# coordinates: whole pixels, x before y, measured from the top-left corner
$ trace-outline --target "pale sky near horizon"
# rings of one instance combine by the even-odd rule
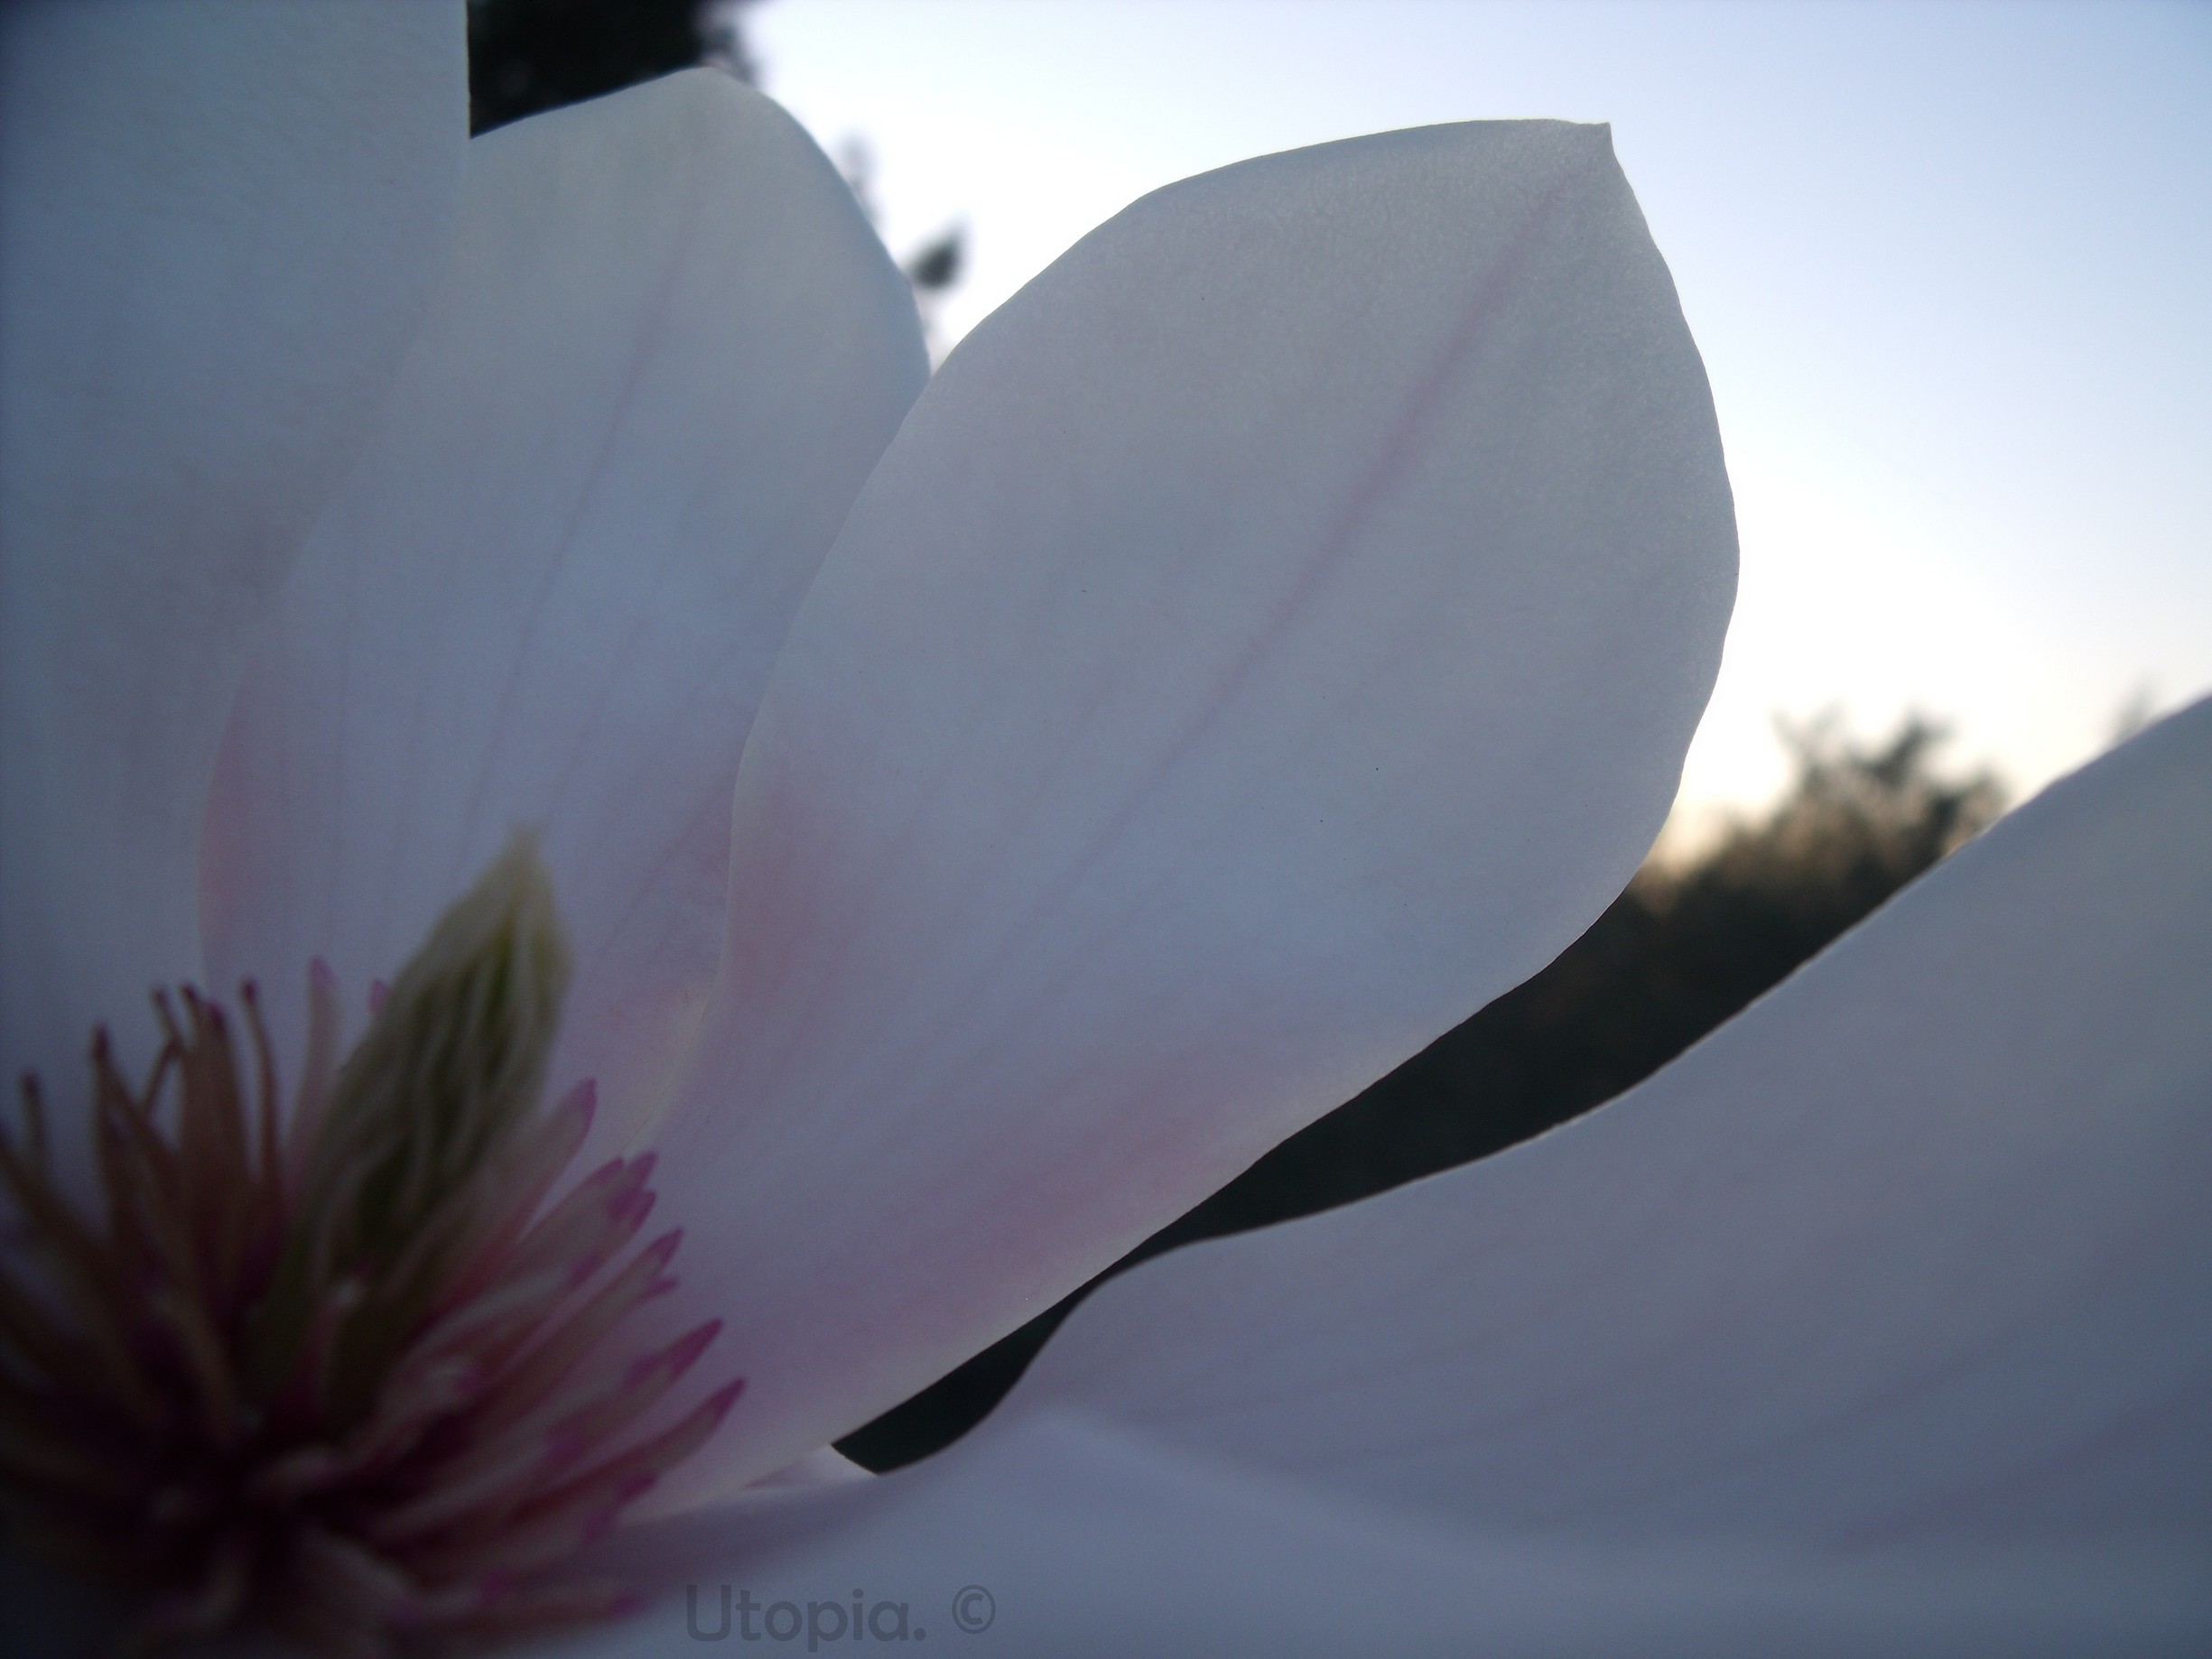
[[[1719,687],[1685,770],[1685,813],[1767,800],[1788,775],[1771,721],[1833,709],[1870,737],[1914,708],[1951,722],[1953,763],[1994,763],[2019,795],[2101,749],[2132,700],[2163,711],[2212,689],[2212,6],[2196,5],[1875,4],[1420,0],[767,0],[744,14],[764,82],[832,153],[863,136],[887,240],[902,254],[954,219],[970,227],[970,273],[937,320],[953,340],[1086,231],[1149,189],[1255,153],[1427,122],[1532,115],[1608,121],[1707,361],[1738,499],[1743,578]]]

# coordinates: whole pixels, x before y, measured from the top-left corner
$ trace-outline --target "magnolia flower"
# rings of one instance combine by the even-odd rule
[[[43,1104],[13,1135],[5,1465],[28,1544],[75,1542],[153,1580],[154,1619],[180,1632],[257,1617],[335,1647],[489,1633],[644,1602],[563,1650],[658,1653],[697,1640],[978,1642],[1017,1652],[2115,1651],[2203,1638],[2207,908],[2212,710],[2181,716],[2025,809],[1736,1024],[1613,1108],[1514,1153],[1324,1217],[1164,1257],[1092,1298],[996,1417],[949,1454],[867,1480],[824,1447],[1055,1299],[1263,1151],[1547,959],[1619,889],[1655,833],[1715,666],[1734,567],[1727,486],[1698,359],[1603,130],[1540,123],[1429,129],[1265,159],[1163,190],[1099,230],[972,336],[928,385],[910,301],[832,168],[769,103],[703,72],[463,142],[456,8],[18,6],[0,18],[1,1041]],[[10,1559],[9,1615],[61,1650],[98,1622]]]

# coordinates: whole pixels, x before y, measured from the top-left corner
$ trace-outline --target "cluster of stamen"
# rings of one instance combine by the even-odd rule
[[[23,1543],[145,1593],[135,1645],[256,1624],[336,1653],[369,1654],[501,1636],[623,1610],[622,1588],[557,1571],[717,1429],[741,1385],[729,1384],[687,1412],[654,1410],[716,1337],[717,1321],[611,1365],[609,1346],[627,1315],[668,1289],[678,1231],[626,1256],[652,1208],[651,1154],[609,1163],[548,1205],[592,1117],[589,1083],[536,1110],[567,968],[542,869],[520,843],[440,925],[380,1002],[361,1041],[340,1065],[337,989],[326,969],[311,970],[306,1061],[286,1112],[253,987],[243,987],[244,1043],[222,1008],[191,991],[154,999],[164,1041],[143,1084],[125,1078],[104,1030],[93,1042],[91,1119],[104,1219],[80,1213],[54,1172],[39,1082],[24,1079],[23,1133],[0,1132],[0,1187],[12,1201],[16,1246],[0,1263],[0,1499]]]

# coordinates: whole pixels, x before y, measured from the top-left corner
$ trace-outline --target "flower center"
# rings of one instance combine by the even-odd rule
[[[548,1207],[546,1200],[585,1138],[594,1103],[590,1082],[537,1109],[569,968],[548,880],[528,840],[518,839],[407,963],[341,1065],[336,984],[320,962],[310,970],[307,1054],[287,1113],[251,984],[242,987],[246,1052],[223,1008],[190,990],[154,997],[165,1040],[143,1087],[121,1076],[104,1029],[92,1041],[90,1117],[106,1215],[96,1223],[70,1202],[50,1173],[42,1088],[26,1077],[21,1140],[0,1128],[0,1177],[33,1259],[0,1261],[0,1498],[25,1545],[151,1595],[138,1645],[253,1622],[337,1652],[377,1654],[415,1636],[497,1636],[621,1610],[621,1587],[557,1571],[716,1429],[742,1386],[733,1381],[681,1416],[652,1412],[718,1334],[713,1321],[660,1348],[623,1353],[613,1346],[627,1315],[667,1290],[680,1230],[627,1253],[652,1208],[651,1154],[608,1163]]]

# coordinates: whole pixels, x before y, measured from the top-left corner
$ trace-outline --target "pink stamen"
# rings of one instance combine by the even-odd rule
[[[0,1261],[0,1478],[23,1495],[33,1537],[65,1538],[153,1593],[145,1644],[212,1633],[250,1615],[334,1653],[384,1652],[398,1636],[507,1635],[616,1614],[635,1603],[623,1589],[558,1571],[717,1429],[743,1386],[730,1383],[658,1432],[639,1427],[709,1351],[721,1328],[711,1320],[647,1352],[609,1351],[630,1313],[669,1291],[681,1228],[630,1250],[655,1206],[653,1154],[612,1160],[557,1197],[558,1179],[590,1135],[597,1093],[587,1080],[510,1134],[427,1207],[391,1260],[349,1245],[342,1219],[373,1199],[379,1163],[334,1155],[319,1139],[339,1080],[337,980],[321,961],[310,965],[307,1052],[287,1117],[255,987],[243,987],[244,1038],[219,1007],[189,988],[155,1003],[164,1042],[142,1086],[123,1079],[104,1031],[92,1045],[94,1152],[107,1213],[104,1229],[79,1217],[46,1174],[45,1112],[34,1081],[26,1087],[20,1141],[0,1124],[0,1193],[43,1256],[47,1276],[25,1284]]]

